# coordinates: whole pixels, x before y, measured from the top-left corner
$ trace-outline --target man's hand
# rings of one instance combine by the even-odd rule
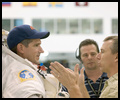
[[[59,63],[55,61],[54,63],[50,63],[50,69],[52,70],[51,73],[52,74],[67,88],[72,88],[70,87],[76,84],[79,84],[79,75],[78,68],[79,70],[79,66],[77,63],[74,69],[74,71],[73,71],[70,69],[66,68],[62,65]]]
[[[63,85],[67,88],[70,95],[70,97],[75,98],[81,98],[85,97],[85,98],[89,97],[89,95],[85,86],[84,81],[84,68],[81,69],[80,74],[79,76],[79,64],[76,64],[74,68],[74,71],[73,71],[70,69],[66,68],[58,62],[55,61],[54,63],[50,63],[50,67],[49,68],[51,69],[50,73],[54,75]]]
[[[50,67],[49,68],[53,71],[50,71],[52,75],[53,74],[66,88],[67,88],[71,98],[82,98],[82,96],[80,92],[79,85],[79,65],[77,64],[75,65],[74,70],[73,72],[71,69],[69,69],[64,67],[64,66],[57,62],[53,62],[55,63],[50,63]]]

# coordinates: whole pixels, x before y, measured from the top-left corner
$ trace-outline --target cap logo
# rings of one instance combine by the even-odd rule
[[[31,26],[30,25],[31,30],[36,29],[34,28]]]

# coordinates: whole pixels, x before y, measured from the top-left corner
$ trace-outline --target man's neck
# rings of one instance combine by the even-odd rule
[[[112,69],[108,72],[106,72],[108,77],[110,78],[112,76],[117,73],[118,73],[118,65],[114,66],[114,69]],[[117,66],[117,67],[116,68],[116,66]]]
[[[95,83],[97,79],[101,76],[103,72],[98,68],[97,69],[91,70],[85,69],[86,74],[89,79],[93,80],[94,84]]]

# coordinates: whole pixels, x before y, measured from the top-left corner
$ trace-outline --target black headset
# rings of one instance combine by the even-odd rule
[[[75,57],[79,60],[80,59],[79,56],[80,56],[79,53],[79,48],[77,48],[75,52]]]
[[[75,52],[75,57],[81,62],[82,62],[81,59],[80,54],[79,47],[78,47]]]

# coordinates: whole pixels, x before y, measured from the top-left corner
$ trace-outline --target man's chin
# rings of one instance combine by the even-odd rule
[[[34,61],[35,64],[39,65],[40,64],[39,59],[38,61]]]

